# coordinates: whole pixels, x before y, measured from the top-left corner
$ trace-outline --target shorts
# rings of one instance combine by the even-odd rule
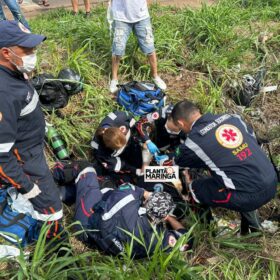
[[[115,20],[113,24],[113,34],[112,54],[116,56],[123,56],[125,53],[126,45],[130,34],[133,30],[133,32],[137,38],[139,46],[142,52],[147,55],[153,53],[155,50],[154,43],[154,39],[151,22],[150,17],[135,23],[129,23]]]
[[[244,212],[253,211],[259,208],[264,205],[268,202],[275,196],[277,184],[273,183],[268,186],[263,186],[262,191],[257,191],[252,193],[236,190],[226,188],[213,177],[194,180],[190,186],[190,190],[195,201],[208,206],[215,207],[221,207],[240,212]]]

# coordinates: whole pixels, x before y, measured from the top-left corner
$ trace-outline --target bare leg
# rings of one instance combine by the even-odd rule
[[[71,0],[72,2],[73,12],[76,13],[78,12],[78,0]]]
[[[90,1],[88,0],[84,0],[85,7],[86,13],[89,13],[90,11]]]
[[[152,78],[154,82],[160,89],[165,90],[167,87],[164,81],[158,76],[157,67],[157,59],[156,52],[154,52],[150,54],[149,53],[148,58],[151,68],[151,72]]]
[[[158,76],[157,67],[157,61],[156,52],[154,52],[148,55],[148,57],[149,63],[151,67],[151,70],[152,78],[156,78]]]
[[[112,58],[112,80],[118,80],[118,71],[121,57],[119,56],[117,56],[113,55]]]

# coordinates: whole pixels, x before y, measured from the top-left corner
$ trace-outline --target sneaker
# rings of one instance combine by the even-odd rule
[[[158,76],[157,75],[154,79],[153,77],[153,82],[154,82],[156,86],[163,90],[166,90],[167,87],[165,82]]]
[[[86,18],[90,18],[91,14],[90,12],[86,12],[85,15]]]
[[[118,80],[111,80],[110,84],[109,89],[111,93],[115,93],[118,89],[118,83],[119,85]]]

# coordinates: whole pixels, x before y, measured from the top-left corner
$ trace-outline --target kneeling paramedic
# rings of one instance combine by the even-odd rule
[[[185,138],[185,133],[180,130],[173,122],[171,115],[172,110],[174,106],[172,105],[168,105],[155,112],[150,113],[143,117],[136,123],[136,127],[138,131],[141,136],[145,141],[149,141],[151,139],[161,153],[162,152],[168,151],[170,152],[175,150],[178,145],[184,143]]]
[[[255,210],[259,208],[268,202],[275,196],[277,185],[277,176],[271,163],[258,144],[253,130],[244,123],[240,116],[228,114],[216,115],[208,113],[202,115],[197,106],[188,101],[184,100],[176,104],[172,112],[172,118],[175,124],[183,131],[188,134],[185,144],[179,146],[176,151],[175,159],[175,163],[181,167],[194,168],[202,168],[206,169],[210,172],[211,176],[189,182],[189,189],[193,199],[198,203],[212,207],[222,207],[237,211],[241,213],[241,233],[246,233],[250,230],[261,229],[260,223]]]
[[[152,157],[151,153],[155,153],[158,149],[152,141],[148,139],[144,139],[138,132],[136,129],[136,121],[128,112],[116,111],[108,114],[101,122],[91,142],[91,145],[93,149],[93,154],[95,158],[104,168],[109,174],[126,174],[137,175],[141,174],[143,168],[143,164],[148,164]],[[143,147],[147,145],[147,149]]]
[[[54,171],[54,178],[63,185],[61,189],[62,198],[66,203],[74,193],[76,197],[75,210],[75,220],[80,222],[85,231],[84,233],[80,235],[81,240],[89,245],[97,248],[106,253],[113,255],[118,255],[125,251],[125,246],[133,241],[132,257],[141,258],[153,254],[158,242],[161,242],[161,246],[162,250],[170,251],[175,245],[179,237],[186,233],[183,225],[179,222],[170,214],[173,210],[174,206],[173,200],[169,194],[164,192],[158,192],[153,194],[131,184],[122,184],[116,189],[112,189],[108,188],[100,189],[95,169],[88,165],[74,164],[71,173],[65,164],[60,168],[56,167]],[[172,230],[168,230],[162,225],[164,219],[169,225]],[[185,244],[180,249],[184,250],[190,249],[189,245]],[[75,179],[75,184],[71,184],[71,180]],[[143,244],[140,244],[136,239],[140,239]]]
[[[20,23],[13,21],[0,21],[0,28],[0,111],[0,186],[4,187],[13,186],[31,202],[34,208],[34,218],[42,223],[46,221],[54,224],[49,233],[49,237],[56,235],[61,228],[59,222],[62,218],[63,214],[62,209],[62,204],[59,198],[59,192],[50,172],[43,151],[44,146],[45,124],[44,116],[40,107],[38,95],[29,82],[27,74],[34,70],[36,63],[36,48],[46,37],[33,34]]]

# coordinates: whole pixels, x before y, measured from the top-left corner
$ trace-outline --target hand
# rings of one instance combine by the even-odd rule
[[[165,161],[169,160],[169,157],[166,155],[156,155],[155,157],[157,164],[159,164],[161,167],[163,165]]]
[[[154,155],[155,153],[159,153],[160,152],[156,145],[150,140],[149,140],[146,142],[147,146],[147,147],[150,153]]]
[[[143,176],[144,174],[143,170],[141,169],[136,169],[136,175],[139,176]]]
[[[188,185],[192,183],[191,175],[190,174],[188,169],[185,169],[183,172],[184,178],[185,176],[185,181]]]
[[[147,200],[152,194],[152,192],[149,192],[145,190],[144,193],[144,199]]]

